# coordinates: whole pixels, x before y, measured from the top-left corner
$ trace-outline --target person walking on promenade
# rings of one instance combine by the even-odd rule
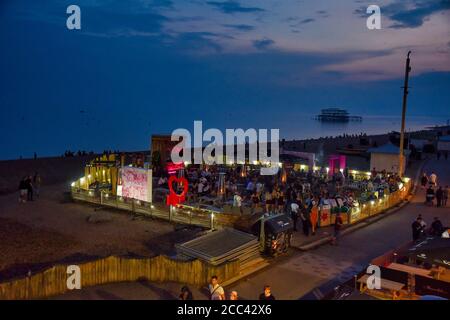
[[[443,207],[446,207],[447,206],[447,202],[449,197],[450,189],[449,191],[449,186],[448,187],[447,185],[443,191],[443,204],[442,202]]]
[[[420,223],[422,227],[423,231],[425,231],[427,227],[427,223],[425,221],[422,216],[422,214],[419,214],[418,217],[419,220],[420,218]]]
[[[435,195],[434,189],[433,189],[431,185],[430,185],[426,191],[426,198],[425,202],[428,206],[429,205],[433,206],[433,202]]]
[[[444,230],[443,224],[442,223],[438,217],[435,217],[433,222],[431,226],[431,234],[435,236],[441,236],[441,235]]]
[[[219,285],[218,281],[218,277],[214,275],[214,276],[211,277],[211,281],[209,285],[210,300],[225,300],[225,293],[223,287]]]
[[[424,231],[422,224],[422,219],[423,218],[419,217],[412,223],[412,235],[413,241],[416,241],[421,238],[422,235]]]
[[[264,292],[260,294],[259,299],[260,300],[275,300],[275,298],[272,293],[271,291],[271,287],[269,285],[265,285],[264,288]]]
[[[432,186],[436,186],[437,184],[437,176],[433,171],[432,174],[431,174],[429,179],[430,183]]]
[[[343,223],[342,217],[341,217],[340,213],[337,213],[336,216],[334,226],[334,235],[332,239],[332,245],[337,245],[338,241],[339,237],[340,239],[340,234]]]
[[[183,286],[181,289],[181,292],[179,296],[179,300],[194,300],[193,295],[191,291],[187,286]]]
[[[238,292],[234,290],[232,291],[231,292],[229,297],[229,301],[230,300],[234,301],[239,300],[238,293]]]
[[[439,186],[438,190],[436,191],[437,207],[441,207],[443,202],[443,191],[442,186]]]
[[[440,160],[441,154],[438,150],[437,155],[437,160]]]
[[[427,176],[425,172],[424,172],[422,176],[421,181],[422,188],[426,188],[426,186],[428,182],[429,181]]]
[[[445,160],[448,160],[448,151],[445,151],[444,156]]]

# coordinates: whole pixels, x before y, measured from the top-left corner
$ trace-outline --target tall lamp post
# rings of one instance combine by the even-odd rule
[[[403,160],[405,159],[404,154],[404,144],[405,126],[405,122],[407,103],[407,98],[409,91],[408,93],[409,74],[411,70],[410,63],[410,57],[411,51],[409,51],[407,55],[407,57],[405,71],[404,87],[402,111],[402,118],[400,138],[399,155],[399,171],[398,173],[400,177],[402,177],[404,172],[404,165],[405,161]]]

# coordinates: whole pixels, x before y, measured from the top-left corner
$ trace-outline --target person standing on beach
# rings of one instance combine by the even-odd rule
[[[27,190],[26,177],[25,177],[20,181],[19,186],[19,201],[20,203],[24,203],[26,202]]]
[[[291,217],[293,221],[294,227],[294,231],[297,231],[297,225],[299,214],[299,206],[296,202],[292,202],[294,203],[291,203]]]
[[[438,190],[436,191],[437,207],[441,207],[442,206],[443,198],[443,191],[442,186],[439,186]]]
[[[30,176],[28,177],[27,177],[25,181],[26,185],[27,193],[27,200],[29,201],[33,201],[33,190],[32,177]]]
[[[36,197],[39,198],[40,194],[41,180],[41,178],[38,172],[36,172],[33,178],[33,182],[34,192]]]
[[[447,202],[449,197],[449,191],[450,193],[449,186],[446,186],[444,190],[443,191],[443,207],[446,207],[447,206]]]

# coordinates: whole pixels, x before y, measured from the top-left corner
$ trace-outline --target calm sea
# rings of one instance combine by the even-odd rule
[[[354,134],[365,133],[369,135],[374,134],[381,134],[393,131],[400,131],[401,125],[401,117],[387,116],[364,116],[362,122],[335,123],[331,122],[320,122],[313,119],[309,116],[305,116],[294,122],[284,123],[280,128],[280,136],[287,139],[299,139],[316,138],[328,136],[336,136],[344,134]],[[448,124],[450,116],[445,118],[417,116],[411,116],[406,118],[406,131],[415,131],[424,129],[429,126],[442,125]]]

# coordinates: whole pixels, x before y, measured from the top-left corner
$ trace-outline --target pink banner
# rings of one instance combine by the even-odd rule
[[[148,201],[148,185],[147,181],[148,178],[147,171],[142,169],[127,167],[121,169],[122,183],[122,196],[127,198],[131,198],[143,201]]]

